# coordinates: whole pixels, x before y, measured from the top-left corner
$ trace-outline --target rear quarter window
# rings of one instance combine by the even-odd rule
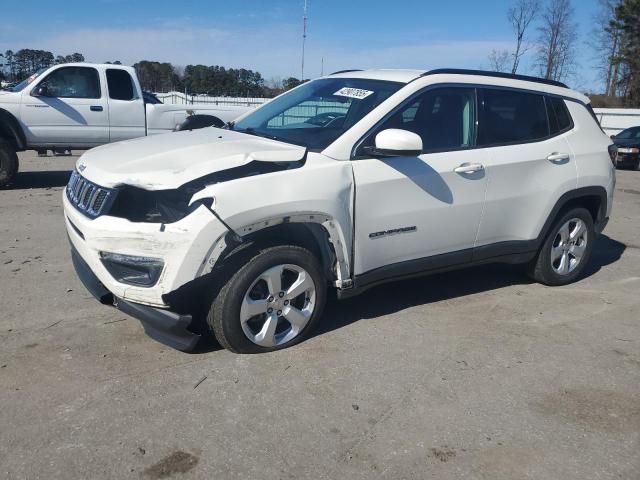
[[[135,91],[132,78],[127,71],[119,69],[107,69],[106,74],[110,99],[129,101],[136,98]]]
[[[566,104],[562,98],[556,97],[547,97],[547,109],[550,125],[550,135],[556,135],[568,131],[573,127],[573,122]]]
[[[504,144],[525,143],[543,139],[549,136],[549,126],[544,98],[542,94],[498,89],[480,89],[478,137],[478,146],[487,146]]]

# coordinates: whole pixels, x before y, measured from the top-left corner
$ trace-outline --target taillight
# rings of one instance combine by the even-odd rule
[[[609,144],[608,150],[610,157],[611,161],[615,164],[617,155],[617,146],[614,144],[610,145]]]

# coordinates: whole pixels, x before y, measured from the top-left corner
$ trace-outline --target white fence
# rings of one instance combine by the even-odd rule
[[[616,134],[629,127],[640,126],[640,109],[599,108],[595,108],[594,110],[599,121],[604,131],[611,135]]]
[[[253,106],[257,106],[262,104],[269,100],[268,98],[250,97],[227,97],[184,94],[186,93],[171,91],[173,92],[161,93],[155,93],[158,99],[167,104],[202,104],[225,105]]]
[[[193,95],[173,91],[165,93],[156,93],[156,95],[163,103],[172,104],[201,104],[224,105],[233,105],[254,107],[261,105],[271,99],[268,98],[252,97],[237,97]],[[599,122],[607,134],[616,134],[627,128],[634,126],[640,126],[640,109],[598,108],[594,109]],[[299,112],[303,118],[306,112]],[[283,124],[289,123],[283,119]],[[294,112],[286,112],[291,114]],[[289,115],[295,117],[296,115]]]

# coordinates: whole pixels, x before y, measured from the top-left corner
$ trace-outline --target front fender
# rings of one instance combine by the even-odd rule
[[[261,229],[271,227],[280,223],[318,223],[325,229],[334,248],[339,265],[339,280],[345,280],[351,276],[351,256],[353,241],[353,203],[354,197],[352,168],[350,162],[332,160],[315,153],[309,153],[305,167],[242,178],[209,186],[197,195],[204,197],[209,196],[215,199],[213,208],[218,216],[240,237],[247,236]]]

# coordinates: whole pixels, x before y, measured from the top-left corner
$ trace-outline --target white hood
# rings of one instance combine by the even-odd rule
[[[108,188],[126,184],[150,190],[172,189],[209,174],[244,165],[254,161],[277,162],[289,162],[301,160],[305,156],[306,148],[247,134],[214,128],[206,128],[198,130],[168,133],[101,146],[88,151],[77,161],[77,167],[84,177],[97,184]]]

